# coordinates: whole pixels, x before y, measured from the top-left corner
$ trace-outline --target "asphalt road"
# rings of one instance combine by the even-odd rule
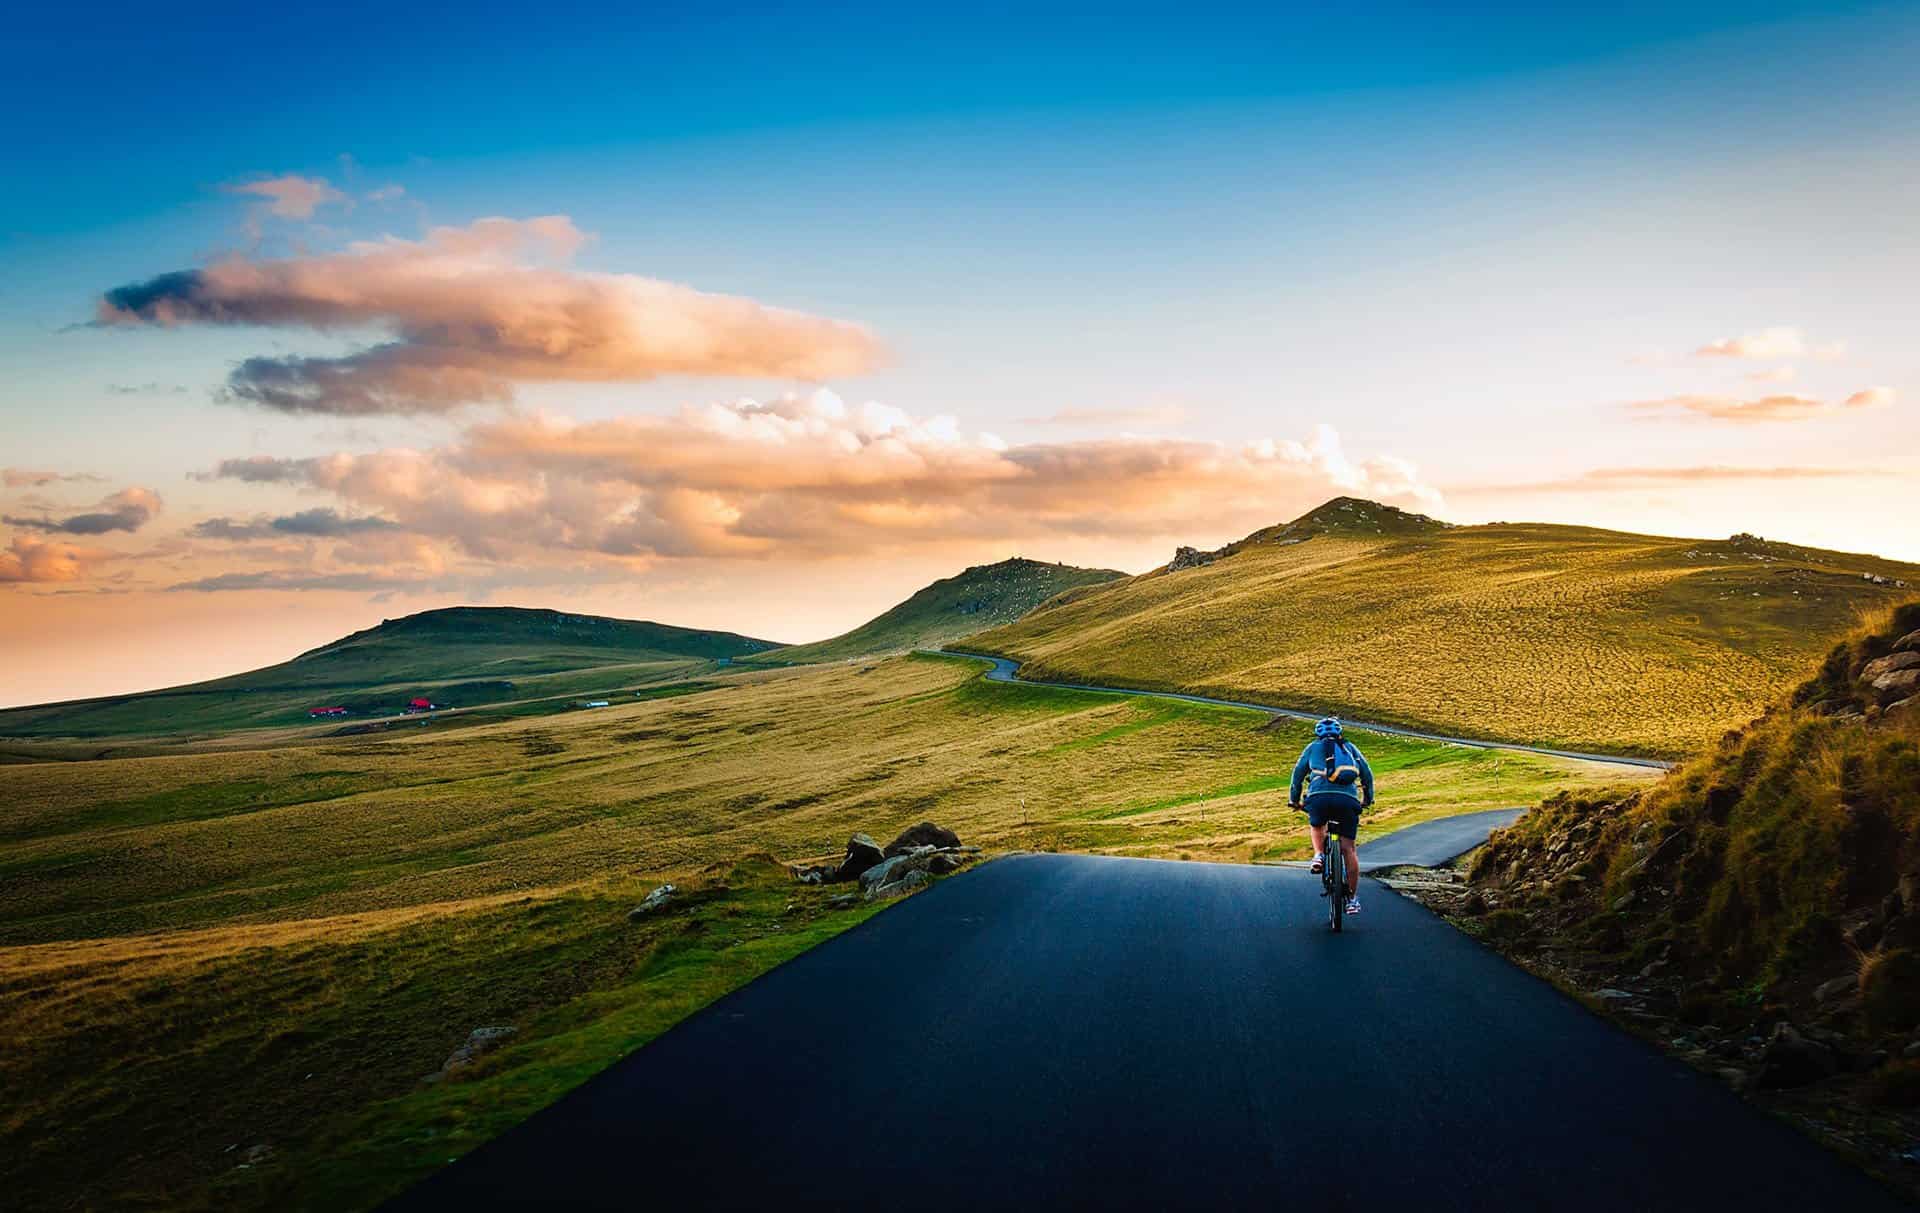
[[[1365,911],[1338,937],[1326,930],[1316,879],[1288,869],[1092,857],[1014,856],[947,880],[739,990],[393,1203],[395,1210],[683,1207],[1043,1207],[1175,1208],[1683,1210],[1877,1210],[1903,1207],[1873,1183],[1702,1077],[1617,1030],[1411,903],[1369,883]]]
[[[1483,844],[1492,831],[1512,824],[1526,812],[1522,807],[1481,811],[1426,821],[1401,829],[1370,842],[1362,842],[1357,850],[1363,871],[1397,865],[1412,864],[1428,867],[1439,866]],[[1367,829],[1363,815],[1361,833]]]
[[[1083,684],[1031,680],[1018,678],[1019,664],[1007,658],[942,649],[940,655],[964,657],[993,663],[985,677],[990,681],[1100,693],[1139,696],[1256,710],[1302,720],[1317,720],[1321,714],[1265,704],[1173,692],[1139,690]],[[1395,726],[1352,720],[1342,717],[1345,727],[1352,730],[1443,742],[1476,748],[1521,752],[1604,763],[1658,769],[1671,769],[1672,763],[1648,758],[1559,750],[1514,743],[1504,743],[1454,737]]]

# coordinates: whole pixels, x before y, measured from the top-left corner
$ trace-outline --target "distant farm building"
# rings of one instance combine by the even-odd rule
[[[413,697],[405,710],[410,713],[424,712],[434,710],[437,706],[425,697]]]
[[[609,706],[609,701],[605,700],[592,700],[585,702],[584,706],[591,708],[599,708]]]
[[[344,706],[325,706],[312,708],[308,711],[310,718],[341,717],[349,714],[349,709]]]

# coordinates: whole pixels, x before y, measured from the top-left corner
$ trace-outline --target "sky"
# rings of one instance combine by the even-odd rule
[[[405,12],[387,6],[103,8],[16,14],[0,48],[0,105],[15,116],[0,199],[0,706],[167,686],[271,663],[383,619],[457,603],[545,606],[806,641],[851,628],[935,578],[1015,554],[1140,572],[1350,493],[1466,523],[1526,519],[1715,538],[1737,531],[1920,562],[1919,402],[1920,6],[1759,4],[1213,6],[550,5]]]

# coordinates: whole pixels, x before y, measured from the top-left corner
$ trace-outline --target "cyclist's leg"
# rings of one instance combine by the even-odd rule
[[[1344,859],[1348,897],[1357,895],[1359,872],[1356,841],[1359,814],[1357,809],[1343,811],[1339,816],[1336,830]]]
[[[1321,855],[1325,851],[1328,828],[1326,824],[1309,824],[1309,832],[1314,855]]]

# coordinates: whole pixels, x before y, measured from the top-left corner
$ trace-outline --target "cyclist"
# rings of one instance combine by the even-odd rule
[[[1357,894],[1359,868],[1355,844],[1360,813],[1374,803],[1374,781],[1371,769],[1358,747],[1344,738],[1341,724],[1337,717],[1327,717],[1316,723],[1313,737],[1294,766],[1288,806],[1308,812],[1313,850],[1312,871],[1317,875],[1324,870],[1327,835],[1331,831],[1342,848],[1347,882],[1346,914],[1357,914],[1361,910]]]

